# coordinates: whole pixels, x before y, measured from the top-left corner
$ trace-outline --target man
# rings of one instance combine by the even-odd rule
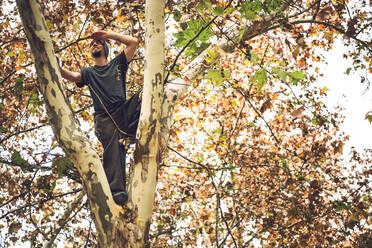
[[[90,51],[94,61],[94,66],[82,69],[80,72],[71,72],[60,67],[60,71],[63,78],[75,82],[78,87],[88,86],[93,100],[95,125],[95,132],[97,137],[102,144],[104,150],[103,155],[103,164],[113,197],[114,201],[119,205],[124,205],[128,198],[126,189],[125,162],[126,148],[118,141],[135,137],[138,123],[140,107],[138,94],[126,101],[126,72],[128,68],[128,64],[133,57],[138,43],[136,38],[116,33],[104,31],[98,31],[91,35]],[[120,54],[110,61],[107,60],[109,50],[106,39],[112,39],[125,44],[126,48]]]

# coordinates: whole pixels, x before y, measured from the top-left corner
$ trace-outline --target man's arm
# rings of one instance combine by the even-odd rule
[[[126,57],[127,61],[130,62],[134,55],[136,48],[138,44],[138,39],[134,37],[122,34],[112,32],[104,31],[98,31],[94,33],[91,36],[92,39],[112,39],[125,44],[127,46],[124,50]]]
[[[58,65],[61,75],[63,78],[73,82],[80,83],[82,79],[81,73],[79,72],[73,72],[66,70],[61,67],[58,59],[57,58],[58,64]]]

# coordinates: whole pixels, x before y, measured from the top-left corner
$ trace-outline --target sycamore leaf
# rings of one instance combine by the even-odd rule
[[[255,65],[257,65],[258,64],[260,59],[259,58],[258,54],[254,52],[250,52],[250,61]]]
[[[247,19],[250,20],[254,19],[256,18],[258,13],[263,10],[262,2],[259,0],[254,0],[256,1],[245,2],[242,6],[239,11],[241,13],[242,17]]]
[[[229,79],[230,75],[230,72],[227,70],[221,70],[213,69],[209,69],[207,74],[206,77],[211,80],[211,81],[215,83],[216,87],[221,86],[224,80]]]
[[[12,222],[9,227],[8,229],[8,233],[10,234],[18,232],[21,229],[22,225],[22,224],[18,222]]]
[[[6,133],[7,131],[7,129],[5,127],[1,126],[0,127],[0,133]]]
[[[11,161],[14,163],[18,165],[25,166],[29,166],[31,165],[27,161],[23,159],[18,151],[15,151],[11,156]]]
[[[59,178],[62,178],[64,174],[63,174],[68,168],[72,168],[73,167],[73,163],[66,157],[61,157],[54,160],[53,159],[52,166],[57,169],[56,170]]]
[[[297,85],[298,81],[299,82],[306,77],[306,74],[300,71],[296,71],[292,72],[289,74],[290,78],[290,80],[293,84]]]
[[[277,75],[282,81],[286,81],[288,74],[288,73],[282,70],[277,67],[275,67],[271,68],[271,70],[272,74]]]
[[[197,6],[196,9],[201,13],[203,13],[205,9],[210,9],[212,8],[212,4],[210,0],[201,0]]]
[[[267,82],[267,73],[265,69],[261,69],[257,71],[256,72],[253,77],[253,83],[256,83],[259,91],[264,87]]]
[[[213,11],[216,16],[217,16],[221,15],[224,11],[224,8],[220,6],[217,6]]]
[[[177,22],[179,22],[181,19],[181,14],[179,10],[175,9],[173,12],[173,19]]]
[[[371,111],[366,114],[365,119],[369,121],[371,124],[372,122],[372,111]]]
[[[15,87],[14,85],[14,89],[17,94],[17,95],[21,95],[24,88],[23,86],[23,82],[24,76],[22,76],[20,77],[15,80],[16,82]]]
[[[213,63],[218,59],[219,55],[219,53],[217,52],[215,52],[209,49],[207,49],[206,52],[207,55],[205,59],[208,64],[212,64]]]

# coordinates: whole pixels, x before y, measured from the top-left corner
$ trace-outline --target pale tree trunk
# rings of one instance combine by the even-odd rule
[[[161,156],[159,142],[161,108],[163,92],[164,70],[164,0],[147,0],[145,8],[146,23],[145,42],[144,81],[143,96],[140,120],[137,135],[138,141],[134,156],[134,169],[130,184],[130,198],[137,213],[136,223],[142,234],[142,239],[138,241],[138,247],[148,246],[148,237],[153,209],[158,167],[160,163]]]
[[[57,140],[69,159],[71,159],[78,170],[83,182],[84,189],[88,197],[91,211],[95,224],[98,236],[98,241],[101,247],[121,247],[117,245],[118,239],[123,240],[123,227],[117,223],[123,210],[114,203],[100,158],[89,141],[80,129],[73,115],[71,107],[68,102],[61,84],[61,77],[55,56],[50,36],[46,26],[42,11],[36,0],[17,0],[17,4],[27,38],[29,42],[32,52],[36,70],[38,76],[39,88],[44,98],[50,124]]]

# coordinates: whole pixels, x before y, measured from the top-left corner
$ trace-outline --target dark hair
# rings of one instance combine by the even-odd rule
[[[104,46],[105,55],[106,59],[107,59],[109,52],[109,47],[106,41],[105,43],[105,40],[97,39],[93,39],[90,44],[91,47],[93,43],[93,42],[97,40],[98,41]]]

